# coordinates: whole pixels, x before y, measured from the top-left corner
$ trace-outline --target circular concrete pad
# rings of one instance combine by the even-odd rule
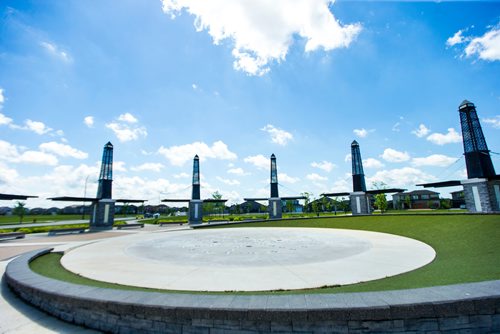
[[[63,256],[62,265],[71,271],[92,279],[128,285],[175,290],[208,291],[248,291],[313,288],[332,285],[343,285],[383,278],[416,269],[432,261],[435,256],[434,250],[426,244],[412,239],[388,234],[354,230],[303,228],[233,228],[229,229],[190,230],[160,233],[139,234],[97,242],[74,249]]]

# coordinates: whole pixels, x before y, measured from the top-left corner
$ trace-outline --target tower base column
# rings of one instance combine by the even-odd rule
[[[115,201],[111,199],[102,199],[97,202],[93,203],[91,207],[90,230],[103,230],[112,229],[114,221],[115,207]]]
[[[268,209],[269,213],[269,219],[281,219],[282,217],[282,203],[281,198],[270,198],[269,201],[269,205]]]
[[[354,192],[349,195],[351,207],[352,215],[364,215],[371,214],[371,209],[370,196],[364,192]]]
[[[192,225],[197,224],[201,224],[202,222],[203,214],[203,210],[202,206],[203,202],[202,200],[190,200],[189,205],[189,216],[188,223]]]
[[[464,190],[465,205],[467,210],[472,213],[485,213],[500,212],[500,180],[489,181],[486,179],[475,178],[477,179],[473,179],[463,180],[462,183]]]

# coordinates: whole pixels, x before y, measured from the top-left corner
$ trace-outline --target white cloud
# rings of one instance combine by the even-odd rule
[[[129,125],[122,123],[113,122],[106,124],[106,127],[112,130],[120,142],[125,142],[139,139],[141,137],[147,137],[147,132],[145,127],[130,127]]]
[[[94,123],[94,117],[92,116],[86,116],[84,119],[84,124],[88,127],[90,128],[93,127]]]
[[[481,59],[485,60],[492,61],[500,60],[500,28],[497,26],[486,32],[483,36],[479,37],[472,38],[468,44],[465,49],[465,55],[468,57],[476,55]]]
[[[379,171],[372,177],[367,177],[367,183],[369,184],[384,182],[389,187],[396,187],[405,188],[412,187],[420,183],[425,183],[435,181],[436,179],[433,175],[427,174],[418,169],[410,167],[406,167],[399,169],[385,170]]]
[[[353,132],[355,135],[361,138],[365,138],[368,135],[369,131],[363,128],[361,129],[354,129]]]
[[[446,167],[454,163],[457,159],[452,157],[447,156],[438,154],[434,154],[426,157],[416,158],[412,158],[412,164],[415,166],[431,166]]]
[[[234,44],[232,54],[235,59],[233,65],[235,69],[243,71],[250,75],[262,75],[269,71],[269,64],[274,61],[284,61],[290,47],[293,43],[296,35],[306,40],[305,51],[310,52],[320,49],[329,50],[348,47],[361,30],[360,24],[343,25],[334,17],[330,10],[329,5],[334,2],[330,0],[276,0],[272,1],[262,0],[255,1],[239,0],[226,1],[222,0],[203,1],[191,0],[163,0],[163,11],[173,18],[183,10],[196,17],[194,23],[197,31],[207,30],[216,45],[226,39],[230,39]]]
[[[14,185],[14,187],[16,183],[16,179],[19,175],[18,172],[14,169],[9,168],[8,166],[1,162],[0,163],[0,186],[4,186],[10,184]]]
[[[172,175],[174,176],[173,177],[177,179],[184,178],[189,178],[190,176],[190,175],[184,172],[181,173]]]
[[[123,161],[114,161],[113,164],[113,171],[116,172],[126,172],[127,170],[125,166],[127,164]],[[99,164],[100,166],[100,163]]]
[[[252,164],[259,169],[269,169],[270,167],[270,158],[267,158],[262,155],[257,155],[255,156],[251,156],[244,158],[244,162]]]
[[[406,152],[402,152],[395,150],[391,148],[387,148],[380,157],[389,162],[402,162],[407,161],[410,159],[410,155]]]
[[[33,164],[37,164],[54,166],[58,164],[58,160],[54,155],[43,152],[37,151],[24,151],[19,157],[19,162]]]
[[[311,173],[306,176],[306,180],[307,179],[314,182],[326,181],[329,179],[326,177],[318,175],[320,174],[315,173]]]
[[[331,171],[335,166],[336,165],[332,163],[327,161],[324,161],[320,162],[313,162],[310,164],[312,167],[321,169],[327,172],[331,172]]]
[[[289,183],[293,184],[301,180],[300,179],[300,178],[293,177],[289,176],[285,173],[278,173],[278,181],[280,182]]]
[[[349,162],[352,161],[352,157],[351,153],[350,153],[346,155],[344,159],[345,162]]]
[[[192,89],[196,91],[198,88],[197,84],[194,83],[191,85]]]
[[[447,133],[445,134],[438,133],[434,133],[428,136],[427,140],[435,144],[439,145],[443,145],[451,143],[457,143],[461,142],[462,138],[460,134],[456,132],[454,128],[449,128]]]
[[[373,168],[375,169],[384,167],[384,164],[378,160],[373,158],[368,158],[364,160],[363,161],[363,167],[366,168]]]
[[[39,151],[35,151],[29,150],[22,152],[20,152],[17,146],[6,141],[0,140],[0,159],[10,162],[17,163],[35,164],[48,165],[53,166],[58,164],[58,159],[54,155]]]
[[[123,122],[132,123],[130,124],[136,123],[138,122],[137,118],[130,113],[127,113],[119,115],[118,120]]]
[[[210,146],[203,142],[195,142],[191,144],[187,144],[178,146],[173,146],[166,148],[162,146],[158,149],[158,153],[164,156],[172,165],[181,166],[193,159],[195,155],[198,155],[201,161],[203,161],[208,158],[223,160],[233,160],[237,158],[236,154],[230,151],[225,143],[221,141],[216,141]]]
[[[401,123],[399,122],[397,122],[393,125],[392,130],[392,131],[396,132],[400,132],[400,127]]]
[[[464,42],[464,37],[462,36],[463,30],[459,30],[451,37],[447,39],[446,44],[448,46],[453,46],[457,44],[460,44]]]
[[[349,192],[352,191],[352,183],[351,178],[352,178],[351,174],[346,174],[346,177],[343,179],[338,179],[333,183],[333,187],[331,189],[331,192]],[[329,192],[330,192],[330,191],[326,191]]]
[[[500,129],[500,115],[497,115],[491,118],[486,118],[482,119],[483,122],[490,125],[495,128]],[[0,116],[0,124],[2,124],[1,121],[1,113]]]
[[[232,186],[236,185],[240,185],[240,182],[238,180],[230,179],[225,179],[221,177],[217,176],[216,179],[221,182],[228,185]]]
[[[164,167],[164,165],[160,163],[143,163],[143,164],[129,168],[133,171],[149,171],[160,172]]]
[[[412,133],[413,134],[420,138],[425,137],[428,133],[429,135],[430,130],[424,124],[420,124],[418,129],[413,130]]]
[[[277,128],[272,125],[269,124],[264,127],[261,130],[269,133],[271,137],[271,141],[279,145],[285,146],[289,141],[293,139],[293,135],[290,133],[284,130]]]
[[[4,93],[4,89],[0,88],[0,110],[2,106],[5,101]]]
[[[0,125],[8,125],[12,124],[12,119],[8,117],[1,113],[0,114]]]
[[[34,132],[37,134],[42,135],[52,131],[52,129],[48,127],[42,122],[37,121],[33,121],[29,119],[28,118],[25,122],[25,127],[24,129]]]
[[[63,50],[55,44],[54,43],[46,42],[41,42],[40,45],[50,54],[66,63],[71,63],[72,59],[68,52]]]
[[[249,175],[251,174],[246,172],[241,168],[232,168],[226,171],[228,172],[226,173],[238,175],[241,176]]]
[[[44,152],[52,153],[58,155],[62,157],[71,157],[77,159],[86,159],[88,156],[88,154],[84,152],[74,148],[68,145],[55,142],[46,142],[48,143],[43,143],[39,145],[40,150]]]

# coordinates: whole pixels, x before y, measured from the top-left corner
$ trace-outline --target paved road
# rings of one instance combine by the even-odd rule
[[[25,303],[12,293],[3,280],[3,274],[7,265],[10,260],[18,255],[30,250],[42,248],[53,247],[60,251],[80,245],[107,238],[124,236],[132,234],[140,233],[181,229],[189,229],[189,227],[182,226],[170,226],[160,227],[156,225],[147,224],[144,228],[118,231],[112,230],[103,232],[65,235],[47,237],[47,233],[39,234],[28,234],[25,239],[17,240],[5,240],[0,243],[0,276],[2,280],[0,283],[0,334],[11,334],[24,333],[28,334],[37,333],[72,333],[81,334],[100,333],[61,321]]]

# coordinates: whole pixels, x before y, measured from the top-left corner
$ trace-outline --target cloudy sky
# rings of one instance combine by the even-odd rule
[[[64,195],[83,196],[87,179],[87,195],[94,196],[102,149],[107,140],[115,144],[114,197],[143,198],[156,205],[160,198],[189,196],[192,159],[196,153],[201,157],[202,196],[207,197],[217,189],[233,203],[244,198],[269,195],[269,155],[276,153],[281,195],[296,195],[307,190],[316,196],[326,191],[348,191],[351,187],[350,142],[359,141],[368,185],[382,181],[391,186],[412,189],[420,182],[465,178],[465,169],[457,107],[465,98],[475,103],[490,150],[500,153],[500,2],[445,2],[289,0],[218,0],[96,1],[60,0],[32,1],[3,0],[0,6],[0,192],[39,195],[41,199],[28,201],[28,207],[54,205],[46,197]],[[499,172],[499,154],[491,155]],[[457,188],[440,189],[444,196]]]

